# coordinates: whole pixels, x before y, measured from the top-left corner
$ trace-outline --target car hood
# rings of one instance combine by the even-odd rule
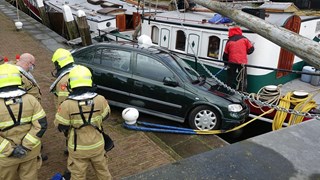
[[[235,103],[240,103],[243,101],[241,96],[238,95],[230,91],[229,91],[223,86],[219,84],[215,80],[211,78],[208,78],[204,81],[206,82],[201,82],[197,84],[197,87],[202,91],[206,91],[216,95],[220,97],[228,100]]]

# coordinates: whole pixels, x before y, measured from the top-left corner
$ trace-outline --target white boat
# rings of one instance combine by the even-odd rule
[[[224,48],[228,39],[228,28],[233,25],[232,23],[222,24],[216,24],[207,22],[217,13],[211,12],[202,12],[188,11],[184,12],[174,11],[160,13],[144,19],[141,28],[141,33],[151,37],[153,44],[161,46],[181,55],[202,74],[208,74],[208,72],[197,63],[193,63],[196,61],[195,55],[204,64],[213,75],[221,70],[223,66],[222,59]],[[254,45],[255,49],[254,53],[248,56],[248,92],[256,92],[261,88],[267,85],[273,84],[274,85],[283,84],[289,81],[297,78],[300,74],[290,73],[290,70],[301,71],[305,63],[302,59],[289,52],[256,33],[242,26],[243,33]],[[261,12],[267,12],[260,15],[267,21],[275,25],[284,27],[312,40],[320,31],[320,17],[302,16],[294,15],[294,12],[288,11],[297,8],[291,3],[276,3],[264,2],[259,8]],[[224,71],[216,76],[221,80],[225,80],[226,73]],[[212,47],[215,43],[218,45],[216,49]],[[289,71],[279,71],[280,68]],[[265,67],[264,69],[255,67]]]
[[[100,30],[115,29],[119,30],[121,32],[129,31],[133,31],[138,25],[140,21],[142,15],[147,14],[147,15],[152,14],[164,11],[160,9],[149,8],[145,7],[143,9],[143,4],[132,4],[128,2],[124,1],[116,0],[44,0],[43,3],[47,12],[62,13],[63,5],[68,5],[71,10],[73,15],[76,16],[78,10],[82,10],[86,15],[91,32],[99,33]],[[25,5],[27,6],[32,13],[40,19],[37,0],[24,0]]]

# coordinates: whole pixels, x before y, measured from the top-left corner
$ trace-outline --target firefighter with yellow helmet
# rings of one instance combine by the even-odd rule
[[[56,74],[52,74],[57,78],[50,87],[50,91],[55,94],[55,102],[57,108],[68,96],[69,92],[67,88],[68,79],[68,75],[70,71],[74,66],[74,60],[72,54],[67,50],[62,48],[58,48],[54,53],[52,58],[52,62],[53,62],[55,66]]]
[[[57,114],[56,113],[54,124],[58,127],[59,131],[66,132],[68,133],[68,151],[69,151],[67,168],[71,173],[71,179],[76,180],[82,180],[86,179],[86,173],[88,165],[91,163],[98,179],[103,180],[112,179],[108,169],[107,158],[105,155],[103,132],[102,125],[102,121],[108,118],[111,111],[107,101],[104,97],[95,93],[92,80],[92,75],[89,69],[83,66],[77,65],[69,72],[69,85],[72,90],[67,99],[59,106]]]
[[[38,170],[41,165],[40,151],[41,147],[41,139],[47,128],[46,114],[38,101],[34,96],[27,94],[25,90],[19,88],[18,86],[21,86],[21,76],[19,70],[15,65],[8,64],[0,65],[0,145],[0,179],[14,179],[33,180],[37,179]]]

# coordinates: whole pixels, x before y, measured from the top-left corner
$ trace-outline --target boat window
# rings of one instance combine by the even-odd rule
[[[161,63],[155,59],[144,55],[138,54],[137,59],[137,69],[136,74],[143,77],[157,81],[158,81],[162,82],[165,77],[169,77],[173,79],[174,79],[174,74],[165,66]]]
[[[210,36],[209,39],[208,48],[208,52],[207,56],[210,57],[217,58],[217,59],[219,58],[220,42],[220,38],[216,36]]]
[[[186,37],[185,33],[181,30],[179,30],[177,31],[176,44],[176,49],[178,50],[185,51]]]
[[[159,42],[159,28],[155,26],[152,26],[152,31],[151,35],[152,43],[154,44],[158,44]]]

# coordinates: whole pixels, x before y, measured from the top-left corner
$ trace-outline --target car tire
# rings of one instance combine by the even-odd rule
[[[221,116],[216,109],[213,108],[208,106],[203,105],[197,107],[192,110],[189,116],[189,120],[188,121],[191,128],[199,130],[216,130],[220,128],[221,122]]]

